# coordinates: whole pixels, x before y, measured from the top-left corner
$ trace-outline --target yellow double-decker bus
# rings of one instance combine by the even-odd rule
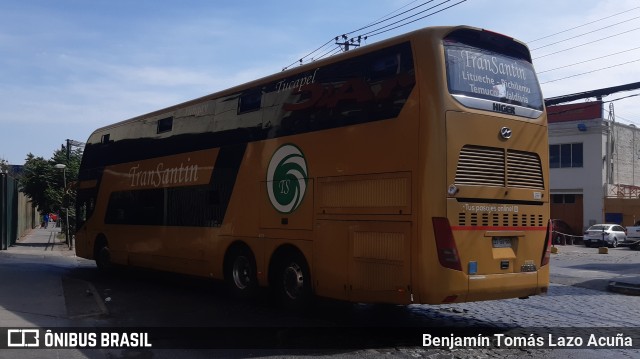
[[[204,97],[98,129],[87,139],[78,182],[76,249],[78,256],[95,260],[101,270],[116,265],[143,267],[225,280],[236,295],[249,297],[260,287],[270,286],[285,305],[299,305],[315,295],[354,302],[411,303],[445,303],[523,297],[547,292],[549,278],[549,209],[547,125],[543,99],[527,47],[513,38],[476,28],[462,26],[425,28]]]

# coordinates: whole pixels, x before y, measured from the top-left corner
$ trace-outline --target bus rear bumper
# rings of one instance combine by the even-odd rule
[[[477,301],[524,297],[546,293],[548,286],[548,270],[544,270],[535,272],[510,273],[469,276],[469,289],[466,301]]]

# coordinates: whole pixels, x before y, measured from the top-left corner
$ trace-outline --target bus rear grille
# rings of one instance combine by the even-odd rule
[[[544,184],[543,180],[541,162],[538,154],[530,152],[507,150],[507,179],[509,187],[513,187],[539,189],[544,189]]]
[[[491,213],[472,213],[460,212],[458,215],[458,225],[460,226],[507,227],[541,227],[546,226],[546,222],[543,221],[543,216],[539,214],[504,213],[500,214],[495,212]]]
[[[456,173],[455,184],[461,184],[472,185],[505,186],[505,157],[504,150],[499,148],[472,146],[464,146],[460,153]]]
[[[541,163],[538,154],[531,152],[508,150],[501,148],[466,145],[462,149],[459,156],[455,179],[455,184],[464,185],[490,186],[537,189],[544,189],[544,184]]]

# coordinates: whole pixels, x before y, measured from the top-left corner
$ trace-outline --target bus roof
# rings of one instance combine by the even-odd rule
[[[420,34],[432,33],[436,33],[443,37],[450,32],[461,29],[465,29],[488,32],[494,35],[508,37],[497,33],[474,27],[465,25],[460,25],[456,26],[445,26],[427,27],[390,38],[368,45],[364,46],[323,59],[312,62],[284,71],[276,73],[197,98],[148,113],[101,127],[93,131],[86,143],[95,143],[100,141],[100,135],[116,128],[140,121],[167,114],[177,110],[208,101],[232,95],[237,94],[243,90],[280,79],[286,79],[301,73],[333,63],[370,52],[402,42],[407,41]],[[517,42],[526,47],[524,43],[514,39],[511,40]]]

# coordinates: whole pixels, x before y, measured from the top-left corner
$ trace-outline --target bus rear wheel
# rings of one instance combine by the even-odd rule
[[[280,264],[276,270],[275,288],[280,304],[286,308],[296,310],[303,309],[309,305],[311,298],[311,281],[309,269],[306,261],[300,253],[293,253],[281,259]]]
[[[106,243],[104,243],[97,248],[95,256],[95,261],[99,271],[106,273],[112,269],[112,265],[110,257],[110,252],[108,247]]]
[[[224,274],[225,280],[233,295],[238,298],[248,298],[254,296],[258,288],[256,264],[254,256],[248,248],[237,247],[229,252],[225,264],[225,272]]]

